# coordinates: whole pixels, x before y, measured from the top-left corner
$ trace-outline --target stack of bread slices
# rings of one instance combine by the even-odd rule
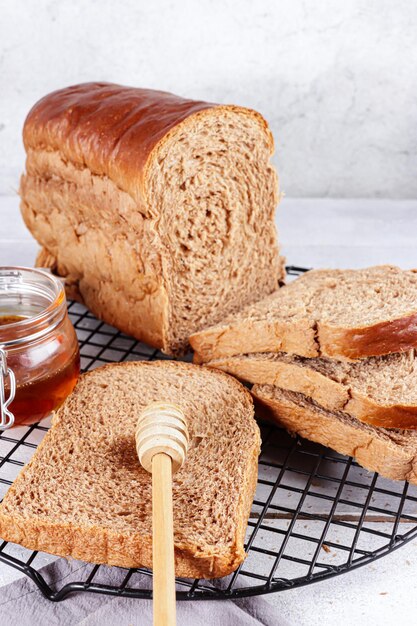
[[[226,319],[223,323],[191,336],[191,343],[195,351],[195,361],[225,371],[253,385],[252,393],[261,415],[271,418],[290,431],[356,458],[360,464],[389,478],[417,482],[417,359],[414,349],[417,345],[417,270],[404,271],[394,266],[378,266],[359,270],[312,270],[259,302]]]

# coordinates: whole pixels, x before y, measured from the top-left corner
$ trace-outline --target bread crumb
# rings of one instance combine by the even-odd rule
[[[330,547],[323,543],[322,545],[322,549],[326,552],[328,553],[332,551],[331,550]]]

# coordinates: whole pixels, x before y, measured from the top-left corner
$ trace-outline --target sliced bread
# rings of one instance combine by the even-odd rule
[[[259,430],[253,416],[253,404],[250,394],[239,382],[223,373],[187,364],[168,362],[111,364],[82,376],[75,390],[55,416],[52,427],[30,462],[22,471],[0,505],[0,537],[32,549],[88,561],[126,567],[152,567],[151,476],[140,466],[135,447],[135,427],[139,413],[147,403],[163,399],[176,403],[182,408],[187,419],[191,441],[185,464],[174,477],[173,492],[176,574],[180,576],[208,578],[227,575],[245,559],[243,540],[257,479],[257,462],[260,446]]]
[[[417,346],[417,270],[405,271],[393,266],[386,265],[357,270],[313,270],[255,304],[244,308],[240,313],[226,317],[222,323],[192,335],[190,342],[196,353],[195,362],[204,362],[230,355],[258,352],[286,352],[307,357],[325,356],[342,359],[356,359],[409,350]]]
[[[291,432],[331,448],[341,454],[355,457],[358,463],[369,470],[377,472],[388,478],[398,480],[406,480],[417,484],[417,431],[388,430],[371,426],[363,423],[343,412],[329,411],[321,407],[302,394],[292,392],[270,385],[255,385],[252,390],[258,409],[264,417],[268,417]]]
[[[333,411],[342,411],[351,415],[362,421],[377,427],[411,429],[417,429],[417,361],[415,350],[379,357],[372,357],[354,362],[338,361],[324,357],[313,359],[282,353],[258,353],[228,357],[211,361],[207,365],[213,368],[220,369],[247,382],[261,384],[271,384],[293,392],[298,392],[310,397],[324,408]]]

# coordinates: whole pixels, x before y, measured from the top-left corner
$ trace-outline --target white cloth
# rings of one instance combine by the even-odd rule
[[[152,601],[148,600],[114,597],[94,593],[78,592],[57,603],[45,599],[34,582],[26,576],[0,589],[0,626],[146,626],[152,624]],[[177,601],[177,622],[179,626],[286,626],[286,622],[279,617],[277,609],[259,596],[235,601]],[[59,559],[39,571],[43,577],[60,588],[72,579],[85,580],[92,566],[82,562]],[[127,572],[116,568],[106,568],[106,583],[119,585]],[[150,585],[150,578],[144,577],[143,586]]]

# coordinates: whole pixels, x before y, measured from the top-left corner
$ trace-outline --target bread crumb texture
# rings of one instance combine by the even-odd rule
[[[249,393],[240,383],[225,374],[187,364],[167,362],[115,364],[102,367],[82,376],[75,390],[55,416],[52,427],[29,464],[25,467],[8,492],[0,508],[0,537],[31,548],[94,562],[133,567],[152,566],[151,477],[139,464],[135,447],[135,428],[139,413],[149,403],[162,400],[178,404],[185,414],[190,434],[190,446],[185,463],[173,478],[174,522],[176,573],[181,576],[215,577],[225,575],[236,568],[245,557],[243,546],[244,535],[256,484],[260,436],[253,414],[253,404]]]

